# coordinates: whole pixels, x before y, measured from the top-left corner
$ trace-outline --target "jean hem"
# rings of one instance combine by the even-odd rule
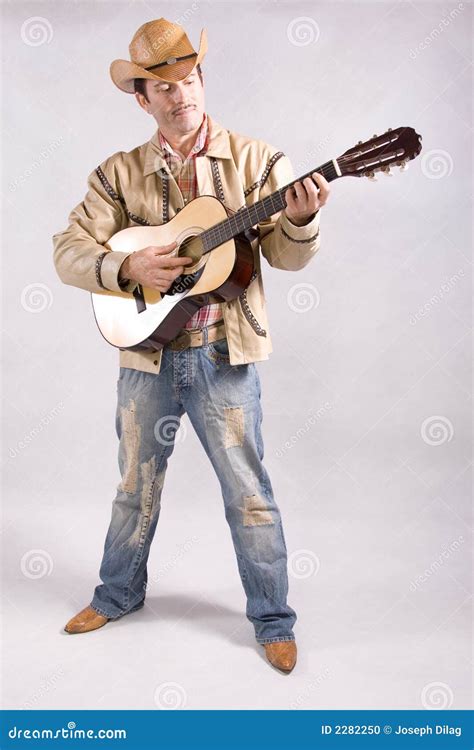
[[[295,636],[275,636],[277,637],[267,638],[258,638],[256,639],[258,643],[262,644],[275,642],[286,641],[295,641]]]
[[[99,607],[91,603],[89,606],[97,612],[103,616],[108,618],[110,620],[114,620],[119,619],[123,616],[131,613],[137,610],[142,608],[144,606],[144,602],[140,603],[131,609],[114,615],[110,615]]]

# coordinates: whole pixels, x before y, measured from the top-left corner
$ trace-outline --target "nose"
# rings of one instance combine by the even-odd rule
[[[174,92],[173,98],[176,106],[181,106],[187,103],[186,99],[185,86],[183,82],[177,82]]]

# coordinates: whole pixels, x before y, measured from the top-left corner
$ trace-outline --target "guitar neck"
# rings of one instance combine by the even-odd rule
[[[331,160],[305,174],[284,186],[265,198],[248,207],[246,205],[230,217],[204,231],[200,236],[204,246],[204,252],[208,252],[229,240],[242,233],[286,207],[285,194],[288,188],[292,187],[295,183],[312,175],[315,171],[321,173],[329,183],[342,175],[335,165],[335,160]]]

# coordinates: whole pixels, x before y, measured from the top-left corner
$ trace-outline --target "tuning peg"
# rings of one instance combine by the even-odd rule
[[[373,138],[376,138],[377,136],[377,134],[373,134]]]
[[[390,166],[388,165],[381,168],[381,171],[388,176],[393,176],[393,175],[390,170]]]
[[[388,128],[388,132],[392,131],[392,128]]]
[[[373,171],[368,173],[367,173],[366,177],[367,176],[369,180],[373,181],[377,181],[377,178],[374,172]]]
[[[357,142],[357,145],[362,145],[363,141],[361,140]]]
[[[402,161],[399,166],[400,171],[406,171],[408,168],[408,166],[406,162],[404,161]]]

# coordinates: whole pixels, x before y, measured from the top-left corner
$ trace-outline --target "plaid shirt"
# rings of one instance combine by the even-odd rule
[[[194,146],[185,160],[174,151],[159,129],[158,132],[160,145],[163,151],[163,155],[167,163],[171,173],[175,179],[186,203],[192,200],[198,196],[197,175],[195,165],[195,158],[198,154],[205,155],[209,142],[209,132],[207,115],[205,112]],[[202,328],[223,318],[221,302],[204,306],[187,321],[184,328]]]

